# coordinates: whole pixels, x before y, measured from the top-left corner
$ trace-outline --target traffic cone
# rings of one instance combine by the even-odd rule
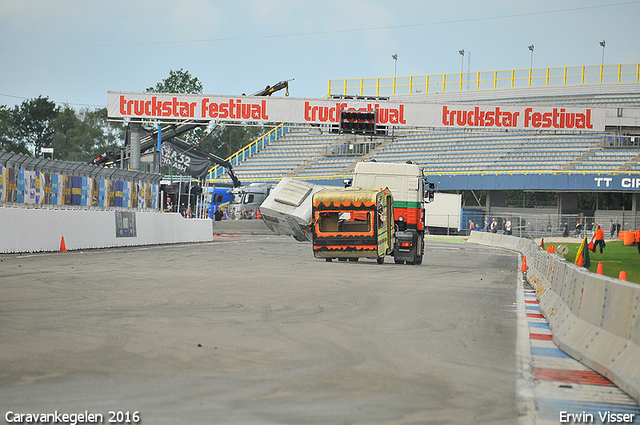
[[[67,252],[66,246],[64,238],[64,236],[62,236],[60,246],[60,252]]]
[[[603,275],[603,267],[602,262],[599,262],[598,264],[596,273],[598,274]]]
[[[552,245],[547,249],[547,252],[552,254],[555,253],[555,247],[556,246]]]
[[[521,267],[520,271],[526,272],[527,270],[526,256],[523,256],[522,266]]]
[[[625,281],[627,280],[626,277],[626,272],[624,271],[620,271],[619,276],[619,280]]]

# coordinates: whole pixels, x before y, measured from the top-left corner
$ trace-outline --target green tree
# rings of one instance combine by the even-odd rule
[[[64,160],[87,162],[103,152],[117,149],[124,137],[124,130],[122,124],[109,122],[107,118],[107,108],[93,110],[86,108],[77,112],[66,104],[60,111],[52,125],[55,131],[52,142],[54,150],[54,158]]]
[[[53,138],[54,132],[52,124],[58,114],[59,108],[47,97],[38,96],[40,97],[30,100],[26,100],[19,106],[15,106],[12,113],[13,123],[16,138],[15,143],[22,144],[33,150],[35,156],[39,157],[41,153],[40,151],[42,147],[50,147]]]
[[[25,142],[16,140],[13,122],[13,111],[4,105],[0,105],[0,149],[9,152],[20,153],[29,155],[30,153]]]
[[[151,93],[171,93],[194,94],[201,94],[203,90],[203,86],[197,77],[192,77],[188,71],[184,71],[182,68],[179,70],[169,70],[169,77],[156,84],[155,87],[146,88],[146,92]]]

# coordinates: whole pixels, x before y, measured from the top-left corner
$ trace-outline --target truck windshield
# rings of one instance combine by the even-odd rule
[[[231,203],[236,204],[241,204],[242,202],[243,197],[244,193],[240,192],[236,193],[233,193]]]

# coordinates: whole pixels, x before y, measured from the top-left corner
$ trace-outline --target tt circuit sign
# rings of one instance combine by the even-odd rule
[[[209,120],[300,123],[317,124],[339,124],[341,111],[375,111],[376,123],[382,125],[428,127],[463,127],[493,129],[534,129],[596,131],[605,131],[605,110],[589,108],[561,108],[533,106],[499,106],[466,104],[462,106],[449,104],[401,103],[356,99],[328,99],[272,98],[244,96],[161,94],[111,91],[108,95],[108,114],[110,118],[133,118],[167,120]]]
[[[640,174],[635,173],[615,174],[573,173],[568,172],[564,173],[479,173],[439,174],[427,175],[427,179],[431,182],[436,183],[439,190],[515,190],[554,191],[559,192],[566,191],[591,193],[596,192],[631,192],[640,193]]]

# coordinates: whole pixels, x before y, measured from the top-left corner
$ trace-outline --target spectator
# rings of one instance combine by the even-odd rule
[[[224,215],[222,208],[223,207],[218,207],[214,214],[214,220],[216,221],[220,221],[223,219]]]
[[[612,219],[610,222],[610,239],[613,239],[616,232],[616,226]]]
[[[497,223],[495,218],[493,218],[491,223],[490,225],[491,233],[497,233]]]
[[[616,238],[620,237],[619,236],[619,232],[621,231],[621,225],[618,220],[616,223]]]
[[[505,224],[505,234],[508,235],[512,235],[512,224],[509,217],[508,219],[507,217]]]
[[[486,216],[485,224],[485,228],[484,228],[486,232],[488,232],[490,231],[490,227],[491,223],[488,216],[487,218]]]
[[[604,240],[605,236],[604,231],[599,223],[598,224],[594,234],[595,242],[592,250],[595,254],[597,246],[599,245],[600,247],[600,251],[601,255],[603,253],[603,249],[605,246],[605,242]]]
[[[169,196],[167,196],[166,202],[166,206],[164,210],[164,212],[171,212],[173,209],[173,204]]]
[[[575,227],[575,237],[578,238],[581,236],[582,230],[582,225],[580,221],[578,220]]]
[[[562,236],[565,237],[569,237],[569,235],[568,222],[565,222],[564,225],[563,229],[563,233]]]
[[[473,231],[475,227],[475,225],[473,221],[471,220],[469,220],[469,232]]]
[[[640,253],[640,228],[639,230],[635,232],[635,240],[637,247],[639,255]]]

